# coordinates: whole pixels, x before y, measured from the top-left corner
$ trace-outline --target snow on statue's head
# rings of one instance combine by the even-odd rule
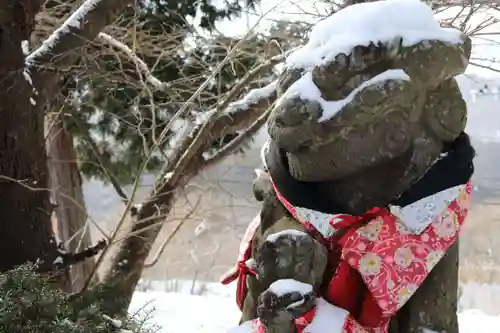
[[[466,106],[454,78],[465,71],[471,51],[471,40],[456,29],[441,27],[434,17],[431,8],[418,0],[384,0],[354,5],[341,10],[316,25],[311,31],[308,43],[288,56],[278,87],[279,99],[270,117],[268,129],[271,137],[285,154],[291,174],[300,181],[317,181],[336,180],[411,152],[416,165],[419,158],[427,160],[438,157],[445,142],[453,141],[464,129],[466,120]]]

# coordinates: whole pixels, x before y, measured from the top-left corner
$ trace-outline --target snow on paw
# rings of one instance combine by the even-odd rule
[[[259,296],[257,304],[257,314],[261,323],[268,328],[279,327],[281,332],[294,332],[294,320],[311,311],[316,306],[316,297],[312,286],[292,279],[283,279],[275,282],[265,291]]]
[[[327,251],[325,247],[316,241],[313,237],[302,231],[293,229],[286,229],[273,234],[267,235],[266,239],[256,251],[255,257],[258,276],[261,281],[265,281],[268,286],[275,281],[282,279],[293,279],[307,283],[316,287],[320,285],[327,262]]]
[[[316,310],[315,315],[312,321],[303,331],[303,333],[326,333],[324,332],[333,333],[360,332],[366,333],[366,331],[362,330],[357,322],[351,317],[347,311],[329,303],[322,298],[318,298],[316,302]]]

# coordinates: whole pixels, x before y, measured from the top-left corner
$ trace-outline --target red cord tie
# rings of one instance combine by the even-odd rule
[[[246,276],[249,274],[255,276],[258,280],[258,275],[256,269],[248,266],[247,261],[239,261],[237,264],[237,273],[233,280],[238,278],[237,283],[237,303],[241,311],[243,308],[243,304],[246,291]]]

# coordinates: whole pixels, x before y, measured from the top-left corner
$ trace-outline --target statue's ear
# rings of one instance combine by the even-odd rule
[[[447,80],[464,73],[468,65],[472,46],[470,38],[464,34],[460,33],[459,37],[461,41],[456,43],[450,43],[438,40],[424,40],[411,46],[404,46],[401,42],[398,48],[394,50],[396,56],[393,59],[393,68],[400,68],[410,77],[413,84],[428,89],[434,89],[442,83]]]
[[[442,83],[434,90],[429,92],[428,97],[423,110],[423,115],[428,129],[432,136],[444,142],[452,142],[460,135],[465,128],[467,120],[467,107],[455,78],[452,78]]]
[[[254,197],[255,197],[257,201],[262,202],[267,195],[272,191],[272,188],[270,179],[269,175],[265,170],[261,169],[255,169],[256,176],[253,181],[253,189]]]

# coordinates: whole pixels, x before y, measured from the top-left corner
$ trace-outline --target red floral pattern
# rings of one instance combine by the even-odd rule
[[[273,184],[277,197],[297,221],[303,224],[313,236],[322,241],[330,250],[334,250],[337,242],[333,241],[337,230],[342,227],[352,227],[340,240],[342,258],[346,268],[350,266],[359,273],[375,302],[382,311],[382,316],[377,327],[364,327],[350,315],[346,317],[342,332],[327,332],[331,333],[387,333],[390,317],[407,302],[435,266],[458,237],[468,212],[472,187],[470,181],[458,192],[449,191],[455,195],[451,200],[445,199],[444,211],[437,205],[433,205],[432,200],[425,201],[402,208],[395,207],[394,213],[386,209],[376,208],[359,217],[345,214],[327,214],[301,207],[295,207],[284,198]],[[241,307],[246,286],[244,277],[252,271],[245,264],[250,257],[252,239],[260,223],[260,219],[258,215],[249,225],[241,244],[238,259],[238,265],[225,276],[222,282],[226,284],[238,278],[238,303]],[[296,320],[297,333],[308,333],[307,326],[315,316],[313,311]],[[257,318],[252,323],[252,332],[262,333],[264,329]],[[360,222],[369,222],[358,228]],[[439,195],[434,200],[443,200]]]
[[[364,327],[357,322],[352,316],[348,316],[346,319],[343,329],[341,333],[386,333],[388,329],[389,321],[389,320],[383,321],[385,322],[379,326],[381,327],[373,328],[368,328]]]
[[[344,324],[340,331],[336,332],[331,330],[326,332],[318,332],[309,326],[315,318],[316,309],[313,310],[300,317],[295,320],[296,333],[383,333],[387,332],[389,322],[387,319],[381,327],[371,329],[369,328],[365,328],[358,323],[352,316],[348,315],[340,320],[344,320]],[[264,327],[258,318],[251,320],[250,333],[265,333]],[[340,318],[325,318],[323,316],[322,320],[335,321]],[[328,325],[329,322],[323,322],[321,326]],[[333,307],[333,305],[327,305]]]
[[[384,314],[388,316],[395,314],[397,310],[401,308],[415,292],[433,268],[444,255],[450,246],[456,241],[467,214],[469,197],[471,190],[470,182],[456,200],[452,201],[444,213],[434,219],[430,225],[420,234],[412,234],[406,231],[400,222],[388,212],[370,222],[365,226],[355,230],[351,230],[341,239],[342,253],[342,258],[360,273],[364,282]]]

